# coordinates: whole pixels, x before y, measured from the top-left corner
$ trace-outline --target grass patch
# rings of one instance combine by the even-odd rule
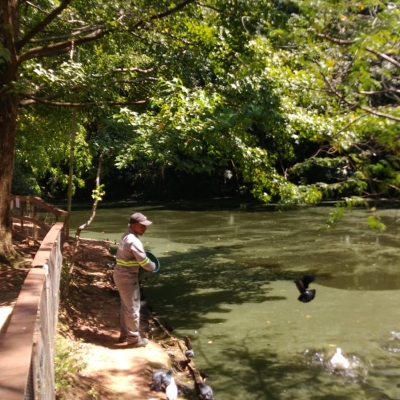
[[[56,399],[63,400],[62,392],[71,388],[73,383],[73,376],[85,368],[87,364],[85,363],[83,351],[81,342],[72,342],[60,335],[58,335],[56,339],[55,370],[55,379]]]

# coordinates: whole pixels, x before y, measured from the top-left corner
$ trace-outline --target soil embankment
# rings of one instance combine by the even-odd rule
[[[152,310],[144,306],[141,313],[141,326],[144,335],[151,340],[145,348],[130,348],[127,344],[118,344],[119,330],[119,314],[120,302],[118,292],[112,281],[112,270],[106,266],[114,261],[108,242],[85,239],[81,239],[79,246],[79,250],[75,256],[74,268],[67,296],[61,300],[59,318],[59,331],[73,352],[74,359],[78,354],[78,364],[82,367],[76,372],[65,372],[63,388],[57,392],[57,399],[69,400],[98,399],[106,400],[145,399],[166,399],[165,393],[151,390],[152,376],[153,371],[163,366],[165,370],[172,368],[180,391],[179,399],[198,399],[195,382],[199,375],[192,361],[185,358],[186,347],[184,341],[171,335],[159,322]],[[29,270],[30,263],[41,244],[28,238],[14,241],[15,249],[24,255],[25,261],[15,268],[0,268],[0,290],[0,346],[9,318],[23,282]],[[69,239],[64,245],[63,258],[68,261],[72,259],[73,240]]]
[[[97,397],[105,400],[112,399],[165,399],[165,393],[151,390],[152,372],[162,366],[166,369],[172,368],[180,390],[180,399],[197,399],[193,377],[193,362],[186,359],[184,341],[174,337],[160,324],[154,314],[147,307],[143,307],[141,314],[141,329],[150,340],[149,344],[144,348],[130,348],[127,344],[118,344],[119,330],[119,314],[120,302],[118,292],[112,281],[112,270],[106,266],[115,260],[110,252],[109,244],[103,241],[89,240],[80,240],[79,250],[76,256],[72,282],[69,288],[68,301],[62,301],[61,325],[67,328],[64,333],[72,342],[81,342],[80,347],[86,367],[78,373],[71,377],[71,389],[63,391],[63,399],[87,399]],[[64,246],[64,259],[71,260],[73,241],[67,241]]]

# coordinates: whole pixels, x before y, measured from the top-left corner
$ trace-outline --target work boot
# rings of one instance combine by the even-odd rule
[[[137,337],[129,337],[128,339],[127,337],[127,342],[130,347],[135,347],[133,348],[140,347],[146,347],[149,342],[149,340],[145,338]]]
[[[123,343],[127,341],[127,335],[125,335],[121,334],[118,340],[118,343]]]

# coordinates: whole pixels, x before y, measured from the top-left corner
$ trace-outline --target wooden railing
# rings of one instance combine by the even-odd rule
[[[3,338],[0,350],[0,400],[54,400],[54,367],[55,337],[58,318],[60,276],[62,265],[63,224],[59,221],[49,230],[32,262],[32,267],[27,275],[13,310]]]
[[[54,366],[55,336],[58,317],[60,275],[62,267],[62,246],[64,238],[64,225],[62,220],[67,216],[67,212],[51,205],[37,197],[13,195],[9,197],[12,222],[13,236],[23,238],[32,237],[41,242],[40,248],[36,254],[7,324],[5,332],[2,332],[2,340],[0,350],[0,400],[54,400]]]
[[[10,203],[10,207],[13,226],[13,233],[26,237],[32,237],[38,240],[42,240],[50,229],[55,223],[63,221],[68,213],[65,211],[45,202],[43,199],[33,196],[26,196],[12,195],[9,197]]]

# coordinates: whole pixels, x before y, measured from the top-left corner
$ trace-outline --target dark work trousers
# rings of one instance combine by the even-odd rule
[[[121,336],[133,336],[140,337],[139,329],[140,315],[140,291],[138,279],[138,267],[124,267],[117,265],[114,267],[113,278],[116,286],[117,286],[120,296],[121,301],[120,318],[120,330]]]

